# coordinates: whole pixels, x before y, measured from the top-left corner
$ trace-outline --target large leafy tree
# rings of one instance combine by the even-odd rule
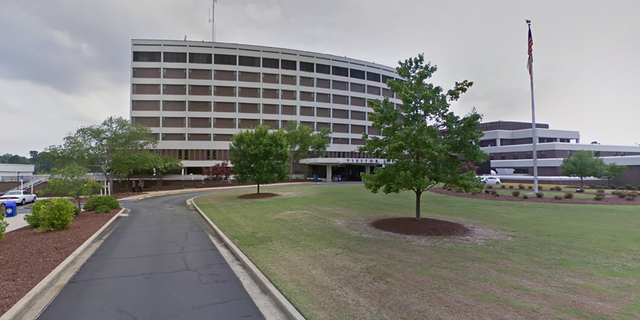
[[[64,138],[63,145],[49,147],[46,151],[55,156],[60,162],[74,162],[103,173],[109,184],[109,191],[112,190],[114,175],[117,171],[112,166],[112,160],[120,153],[131,155],[137,152],[142,152],[154,148],[158,142],[151,137],[151,129],[141,125],[136,125],[121,117],[110,117],[100,124],[78,128],[75,133]]]
[[[595,152],[587,150],[578,150],[575,154],[567,157],[563,160],[561,167],[561,171],[563,175],[580,177],[580,185],[583,186],[583,181],[584,177],[591,177],[589,176],[601,177],[605,166],[604,162],[601,158],[595,157]]]
[[[85,197],[97,194],[103,187],[103,185],[87,177],[88,170],[77,164],[73,163],[61,169],[57,168],[53,170],[47,187],[42,193],[50,193],[57,196],[64,196],[72,198],[76,200],[78,207],[78,214],[81,210],[81,200]]]
[[[289,151],[290,179],[293,179],[293,165],[303,157],[309,156],[310,153],[314,153],[318,156],[323,156],[326,152],[327,146],[330,142],[330,128],[323,128],[318,132],[313,133],[313,128],[309,126],[301,124],[299,125],[297,121],[289,121],[285,129],[285,137]]]
[[[375,168],[373,173],[362,175],[365,187],[375,193],[381,190],[385,193],[397,193],[410,190],[414,192],[416,197],[416,219],[421,220],[420,202],[422,193],[441,183],[466,191],[479,187],[479,182],[473,171],[459,171],[469,161],[478,163],[485,160],[486,154],[478,148],[482,133],[478,126],[481,116],[474,111],[463,117],[459,117],[449,110],[449,102],[457,100],[473,83],[466,80],[455,84],[454,88],[444,93],[442,88],[427,81],[437,69],[429,63],[425,64],[423,54],[400,63],[397,71],[402,80],[388,80],[387,85],[402,101],[401,110],[396,109],[387,97],[383,100],[368,100],[373,112],[369,114],[373,127],[378,130],[379,136],[370,136],[364,132],[365,145],[359,149],[385,160],[385,166]]]
[[[600,178],[607,179],[607,186],[610,187],[610,184],[611,180],[615,180],[620,179],[624,171],[627,167],[626,166],[618,165],[615,163],[608,163],[610,164],[605,164],[602,168]]]
[[[252,181],[257,184],[257,193],[260,193],[260,184],[272,183],[286,178],[287,174],[289,154],[286,141],[285,134],[283,131],[269,132],[267,127],[261,125],[254,129],[242,131],[234,135],[230,147],[230,160],[233,166],[233,172],[237,181],[242,183]]]

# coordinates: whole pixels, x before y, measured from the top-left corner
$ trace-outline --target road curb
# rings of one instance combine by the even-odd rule
[[[245,267],[251,276],[258,284],[274,301],[285,315],[290,319],[301,320],[306,320],[302,315],[270,281],[251,261],[209,218],[195,203],[194,198],[192,198],[187,200],[187,204],[193,206],[206,222],[214,231],[232,253]]]
[[[161,193],[144,195],[139,197],[132,201],[139,200],[161,196],[170,195],[190,193],[209,191],[232,190],[248,189],[255,188],[257,185],[246,185],[242,186],[220,187],[201,188],[199,189],[192,189],[177,191],[170,191]],[[296,182],[292,183],[282,183],[262,185],[260,186],[267,187],[277,186],[302,185],[313,185],[318,184],[315,182]]]
[[[65,286],[69,280],[101,244],[101,241],[94,243],[119,217],[123,216],[128,209],[123,208],[72,253],[31,290],[0,318],[0,320],[25,319],[36,319],[40,314]]]

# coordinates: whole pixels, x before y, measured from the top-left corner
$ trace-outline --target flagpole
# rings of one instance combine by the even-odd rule
[[[537,133],[535,113],[534,83],[533,78],[533,55],[532,50],[533,42],[531,32],[531,20],[526,20],[528,27],[528,56],[528,68],[530,76],[531,101],[532,115],[532,144],[533,164],[534,186],[534,193],[538,193],[539,188],[538,183],[537,151]]]

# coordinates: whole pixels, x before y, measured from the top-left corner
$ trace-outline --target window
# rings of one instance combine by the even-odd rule
[[[189,101],[189,105],[188,110],[194,112],[210,112],[211,110],[211,102],[209,101]]]
[[[258,88],[244,88],[240,87],[242,88],[238,88],[238,96],[241,97],[256,98],[260,98],[260,89]]]
[[[369,72],[367,72],[367,80],[371,81],[380,82],[381,80],[381,75],[377,73]]]
[[[276,130],[279,129],[279,121],[277,120],[264,120],[263,119],[262,124],[270,129]]]
[[[159,52],[134,52],[133,55],[133,61],[136,62],[161,62],[161,53]]]
[[[235,97],[236,95],[236,89],[235,87],[215,86],[214,89],[214,95],[217,96],[228,96]]]
[[[197,53],[189,53],[189,62],[192,63],[207,64],[211,64],[212,62],[212,56],[211,54]]]
[[[326,79],[316,79],[316,87],[323,88],[330,88],[330,84],[331,84],[330,80]]]
[[[363,79],[364,81],[365,77],[365,72],[361,70],[355,69],[350,69],[350,77],[352,78]]]
[[[277,89],[268,89],[264,88],[266,89],[262,89],[262,98],[271,99],[279,99],[279,90]]]
[[[185,95],[186,93],[186,85],[163,85],[163,94],[168,95]]]
[[[211,118],[189,118],[189,127],[194,128],[211,128]]]
[[[133,94],[160,94],[160,85],[152,84],[133,84],[133,86],[132,90]]]
[[[301,106],[300,109],[300,113],[298,113],[302,116],[309,116],[313,117],[314,115],[314,108],[312,107],[307,107]]]
[[[239,75],[239,79],[240,81],[253,82],[260,82],[260,73],[248,72],[243,72],[239,71],[238,73]]]
[[[185,120],[187,119],[180,117],[163,117],[162,120],[162,127],[185,127]]]
[[[513,159],[518,159],[518,152],[514,152],[513,155]]]
[[[167,68],[163,69],[163,78],[172,79],[185,79],[186,77],[186,69],[170,69]]]
[[[333,138],[333,144],[349,144],[349,138]]]
[[[237,65],[236,61],[237,57],[238,56],[233,55],[215,54],[214,59],[214,64],[225,65]]]
[[[351,133],[354,134],[361,134],[365,132],[366,126],[362,125],[351,125]]]
[[[321,131],[321,129],[326,128],[330,129],[331,128],[331,124],[329,123],[317,122],[316,125],[316,129],[317,131]]]
[[[281,90],[281,99],[290,100],[295,100],[297,99],[296,95],[297,91],[285,90]]]
[[[278,69],[280,68],[280,64],[278,59],[266,58],[262,58],[262,64],[264,68],[269,68]]]
[[[351,105],[363,107],[365,107],[366,100],[363,98],[355,97],[351,97]]]
[[[211,94],[211,86],[197,85],[189,85],[189,94],[192,95],[203,95],[210,96]]]
[[[333,103],[335,104],[339,104],[348,105],[349,103],[349,98],[348,96],[338,95],[333,95]]]
[[[132,117],[132,122],[135,124],[140,124],[149,127],[160,127],[160,118],[158,117]]]
[[[347,77],[349,76],[349,72],[348,68],[341,67],[337,66],[332,66],[332,75],[335,75]]]
[[[315,71],[314,64],[312,63],[299,61],[300,67],[300,71],[309,72],[313,72]]]
[[[263,114],[279,114],[279,105],[273,104],[263,104]]]
[[[333,109],[333,118],[349,119],[349,111],[347,110],[337,109]]]
[[[318,73],[327,74],[331,74],[331,67],[328,65],[320,64],[316,64],[316,72]]]
[[[393,98],[393,93],[390,89],[386,88],[383,88],[382,91],[382,95],[386,97]]]
[[[386,83],[389,79],[393,79],[394,78],[389,76],[383,75],[382,76],[382,82],[386,84]]]
[[[312,87],[314,86],[314,78],[304,77],[300,77],[300,84],[301,86]]]
[[[235,119],[227,118],[215,118],[213,122],[213,127],[215,128],[219,128],[236,129],[236,123]]]
[[[259,67],[260,67],[260,59],[261,58],[257,57],[239,56],[238,63],[239,61],[238,65],[242,66]]]
[[[316,116],[319,117],[330,117],[330,110],[332,109],[326,108],[316,108]]]
[[[504,160],[506,159],[506,154],[505,153],[501,153],[501,159]]]
[[[236,81],[236,72],[234,71],[214,70],[214,78],[215,80],[232,81]]]
[[[263,73],[262,80],[265,83],[273,83],[278,84],[279,82],[279,75],[277,74],[273,74]]]
[[[163,60],[164,62],[185,63],[187,62],[187,55],[186,53],[172,52],[164,52],[163,55]]]
[[[329,94],[321,93],[316,93],[316,102],[330,103],[330,96]]]
[[[365,93],[366,88],[365,85],[356,83],[351,83],[350,86],[350,88],[352,92],[356,92]]]
[[[211,134],[188,134],[188,140],[191,141],[211,141]],[[207,160],[210,160],[210,154],[207,154]]]
[[[235,104],[236,103],[230,102],[215,102],[214,105],[214,111],[217,112],[230,112],[232,113],[236,111]]]
[[[296,76],[286,75],[281,75],[281,84],[292,85],[296,85]]]
[[[132,103],[132,110],[135,111],[159,111],[160,109],[160,101],[137,100],[133,100]]]
[[[296,61],[286,60],[282,59],[281,62],[281,68],[287,70],[297,70],[297,65]]]
[[[184,141],[185,139],[185,134],[175,134],[163,133],[162,136],[162,140],[167,141]],[[177,150],[180,152],[183,150]],[[181,152],[179,156],[180,158],[181,156]]]
[[[280,114],[287,115],[296,115],[296,106],[284,105],[282,105],[282,113]]]
[[[332,88],[338,90],[348,90],[348,82],[339,81],[333,80],[332,83]]]
[[[355,111],[351,111],[351,119],[356,120],[366,120],[366,114],[365,112]]]
[[[238,119],[238,127],[239,129],[243,129],[256,128],[260,124],[260,120],[258,119]]]
[[[314,98],[314,92],[307,92],[301,91],[300,94],[300,100],[303,101],[307,101],[311,102],[315,101]]]
[[[204,69],[189,69],[189,78],[192,79],[197,79],[208,80],[212,79],[212,70]]]
[[[133,68],[133,78],[160,78],[160,69],[158,68]]]
[[[186,102],[184,101],[163,101],[162,104],[162,110],[165,111],[185,111]]]

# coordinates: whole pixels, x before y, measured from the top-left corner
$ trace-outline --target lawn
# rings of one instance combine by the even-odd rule
[[[423,195],[422,216],[458,222],[474,229],[474,236],[463,238],[428,238],[390,234],[369,227],[372,221],[381,218],[414,216],[414,194],[409,192],[397,195],[371,194],[361,185],[313,186],[266,190],[281,195],[273,198],[241,201],[238,196],[252,191],[217,194],[199,198],[195,201],[308,319],[640,319],[640,212],[637,206],[578,205],[491,201],[453,197],[429,193]]]

